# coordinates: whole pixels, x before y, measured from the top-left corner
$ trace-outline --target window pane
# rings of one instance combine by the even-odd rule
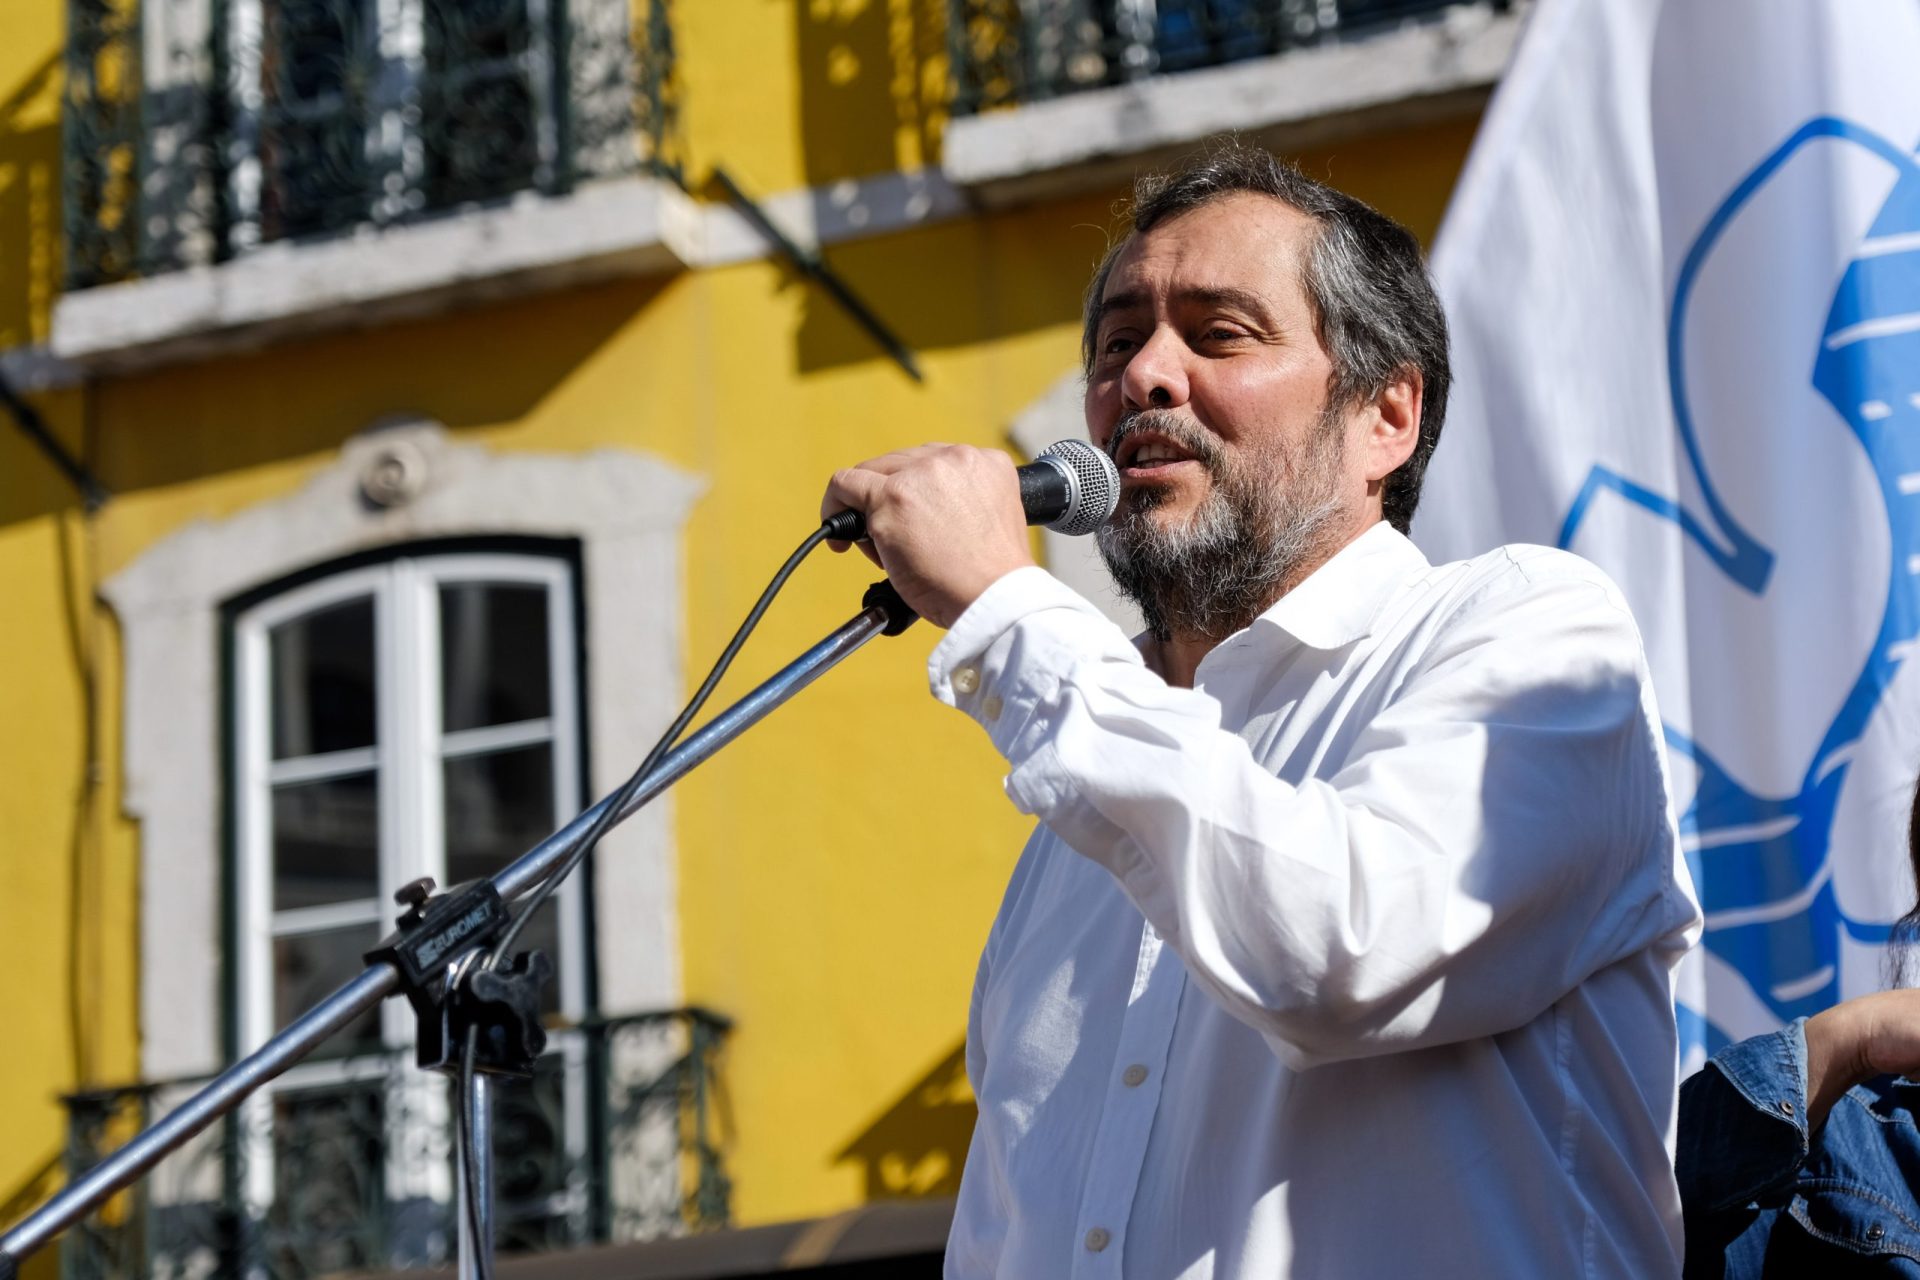
[[[365,0],[267,0],[261,7],[261,55],[258,60],[257,154],[260,162],[259,231],[268,240],[335,228],[368,218],[374,193],[367,147],[368,89],[377,76],[375,6]]]
[[[490,876],[548,836],[556,826],[552,785],[552,749],[548,744],[454,759],[445,762],[447,868],[452,884]],[[558,974],[562,958],[558,946],[558,903],[550,901],[520,934],[515,951],[542,950],[553,965],[556,978],[543,990],[542,1011],[550,1013],[558,1010]]]
[[[529,19],[527,0],[427,0],[424,9],[426,75],[421,82],[422,122],[428,201],[432,206],[504,196],[532,184],[539,161],[539,124],[543,109],[528,70],[553,54],[544,45],[540,25]]]
[[[272,758],[279,759],[372,746],[375,742],[374,604],[370,595],[331,606],[273,628],[269,636]]]
[[[276,1028],[283,1027],[362,971],[365,966],[362,956],[379,941],[379,926],[363,925],[334,930],[284,937],[274,939],[274,1020]],[[379,1012],[377,1005],[330,1039],[317,1052],[316,1056],[340,1056],[379,1047],[380,1040]]]
[[[550,665],[547,625],[547,592],[543,586],[464,583],[444,585],[440,590],[443,709],[443,727],[446,732],[541,718],[551,714]]]
[[[375,775],[368,774],[281,786],[272,791],[273,839],[273,907],[278,910],[378,897],[378,802]]]
[[[491,875],[550,834],[556,826],[552,785],[552,746],[542,745],[452,759],[444,763],[447,870],[452,884]]]

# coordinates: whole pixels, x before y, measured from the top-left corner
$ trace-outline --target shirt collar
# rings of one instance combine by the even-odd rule
[[[1410,575],[1431,567],[1423,554],[1413,543],[1384,520],[1376,523],[1323,564],[1261,615],[1253,626],[1271,625],[1311,648],[1329,650],[1343,647],[1369,634],[1374,620],[1392,591]]]

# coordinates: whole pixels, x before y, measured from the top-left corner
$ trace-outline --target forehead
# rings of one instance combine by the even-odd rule
[[[1286,203],[1264,195],[1242,192],[1225,196],[1170,218],[1134,238],[1117,258],[1102,291],[1103,300],[1125,293],[1169,294],[1184,290],[1235,288],[1257,292],[1278,308],[1305,304],[1302,265],[1315,228],[1312,219]]]

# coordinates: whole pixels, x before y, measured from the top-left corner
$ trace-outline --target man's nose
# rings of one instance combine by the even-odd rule
[[[1189,397],[1186,371],[1186,347],[1172,331],[1163,326],[1156,329],[1130,359],[1122,375],[1121,390],[1125,406],[1130,411],[1184,405]]]

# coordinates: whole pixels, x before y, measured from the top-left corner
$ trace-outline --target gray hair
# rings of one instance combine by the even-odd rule
[[[1451,381],[1446,320],[1416,238],[1402,226],[1358,200],[1310,178],[1264,150],[1228,139],[1178,172],[1145,176],[1136,182],[1128,233],[1109,248],[1089,287],[1084,307],[1083,360],[1089,374],[1095,359],[1096,327],[1107,280],[1120,253],[1137,237],[1166,220],[1231,194],[1246,192],[1278,199],[1313,220],[1318,232],[1306,255],[1303,279],[1319,340],[1333,366],[1328,405],[1338,407],[1369,401],[1410,369],[1422,379],[1422,413],[1415,450],[1383,483],[1383,516],[1404,534],[1409,530],[1426,468],[1440,435]]]

